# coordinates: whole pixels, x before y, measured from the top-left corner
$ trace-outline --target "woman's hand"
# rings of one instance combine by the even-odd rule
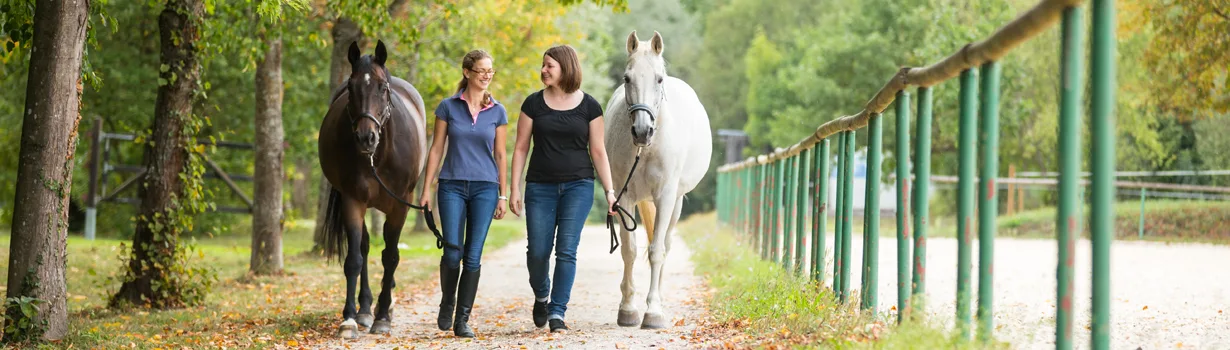
[[[419,201],[419,205],[427,210],[430,210],[431,199],[430,192],[425,190],[421,195]]]
[[[513,213],[519,217],[523,216],[524,208],[524,203],[521,195],[519,189],[512,189],[512,195],[509,199],[510,203],[509,207]]]
[[[616,215],[615,208],[617,198],[614,192],[608,191],[606,193],[606,199],[608,203],[608,215]]]
[[[508,206],[507,200],[502,199],[498,201],[497,207],[494,214],[494,219],[499,220],[503,219],[507,210]]]

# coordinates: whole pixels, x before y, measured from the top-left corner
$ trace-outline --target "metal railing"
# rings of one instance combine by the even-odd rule
[[[810,256],[809,277],[822,283],[825,278],[825,223],[829,190],[836,191],[833,288],[842,303],[849,301],[853,212],[854,130],[866,128],[869,136],[865,189],[861,308],[875,311],[877,302],[878,243],[883,111],[896,101],[896,154],[909,155],[910,87],[916,87],[918,96],[913,177],[908,159],[899,159],[897,169],[898,323],[911,312],[911,300],[925,295],[926,248],[931,152],[932,86],[959,76],[958,266],[956,324],[963,337],[970,338],[972,323],[970,310],[972,235],[977,229],[979,269],[978,274],[977,339],[989,341],[992,331],[992,264],[996,214],[995,176],[977,176],[997,173],[999,139],[998,114],[1000,59],[1016,47],[1057,23],[1062,22],[1060,127],[1059,141],[1058,265],[1057,269],[1056,348],[1072,348],[1073,251],[1080,224],[1080,129],[1085,50],[1082,0],[1045,0],[994,32],[988,39],[970,44],[931,66],[900,69],[858,113],[825,122],[812,134],[792,146],[718,168],[718,217],[721,223],[742,230],[763,255],[800,275],[805,256]],[[1091,214],[1089,220],[1092,242],[1092,348],[1104,349],[1109,347],[1109,249],[1112,237],[1114,181],[1114,116],[1115,64],[1114,1],[1092,0],[1090,133],[1091,137]],[[833,141],[838,151],[836,189],[829,189],[830,151]],[[909,229],[916,229],[912,243]],[[978,217],[973,217],[976,202]]]

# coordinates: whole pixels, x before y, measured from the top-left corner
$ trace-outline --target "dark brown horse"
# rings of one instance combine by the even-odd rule
[[[327,256],[344,261],[343,267],[346,278],[346,302],[342,313],[344,321],[339,328],[339,337],[358,338],[358,325],[369,327],[371,333],[388,333],[391,327],[390,311],[395,271],[399,262],[398,240],[409,209],[403,202],[410,198],[420,180],[427,154],[425,108],[421,95],[410,83],[390,75],[385,66],[387,55],[383,42],[378,42],[374,55],[362,55],[356,42],[350,45],[348,59],[353,71],[345,84],[332,94],[331,104],[319,131],[319,159],[324,175],[331,185],[324,230],[326,237],[324,249]],[[387,214],[383,229],[385,247],[380,257],[385,270],[374,316],[371,309],[372,298],[366,265],[370,242],[363,216],[369,207]],[[357,283],[359,308],[356,312],[355,301]]]

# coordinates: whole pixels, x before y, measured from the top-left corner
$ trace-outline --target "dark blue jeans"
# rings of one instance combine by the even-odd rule
[[[551,298],[548,307],[550,318],[563,319],[565,314],[576,272],[576,254],[581,232],[594,200],[594,179],[583,179],[562,183],[526,183],[525,205],[528,236],[527,259],[527,266],[529,270],[529,282],[537,299]],[[555,255],[554,284],[549,273],[551,252],[554,248]]]
[[[457,247],[462,247],[462,250],[445,246],[441,260],[441,264],[447,267],[456,268],[464,264],[465,270],[478,270],[481,266],[480,261],[484,243],[498,203],[499,185],[493,182],[450,180],[440,180],[437,192],[437,200],[441,223],[441,232],[445,241]],[[463,243],[462,231],[465,232]]]

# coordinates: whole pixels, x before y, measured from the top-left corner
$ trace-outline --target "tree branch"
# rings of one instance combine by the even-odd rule
[[[1210,5],[1210,6],[1215,14],[1226,20],[1230,20],[1230,17],[1229,17],[1223,12],[1214,5]]]

